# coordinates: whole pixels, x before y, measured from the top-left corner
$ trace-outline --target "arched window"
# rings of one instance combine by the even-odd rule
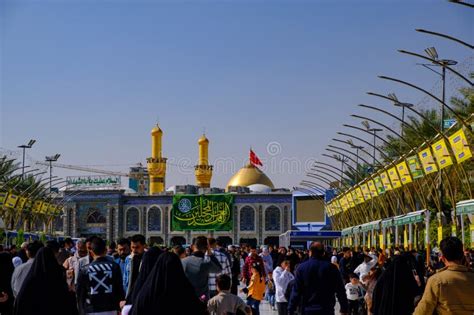
[[[280,209],[274,206],[269,206],[265,211],[265,230],[268,231],[280,231],[281,228],[280,219],[281,218]]]
[[[252,208],[248,206],[244,206],[240,211],[240,231],[251,231],[255,230],[255,210]]]
[[[156,207],[153,207],[148,210],[148,231],[161,231],[161,213],[160,209]]]
[[[139,231],[139,213],[138,209],[134,208],[129,208],[126,215],[126,231]]]
[[[103,216],[99,210],[94,208],[90,208],[88,211],[87,216],[86,223],[89,224],[106,223],[106,219],[105,216]]]

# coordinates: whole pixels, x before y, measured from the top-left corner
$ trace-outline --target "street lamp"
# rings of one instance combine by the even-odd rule
[[[335,155],[336,160],[340,161],[341,163],[341,188],[342,186],[343,176],[345,163],[349,161],[350,160],[346,157],[339,155]]]
[[[405,108],[412,108],[414,105],[410,103],[408,103],[400,102],[397,97],[394,93],[389,93],[388,96],[389,98],[393,99],[394,102],[393,105],[402,108],[402,114],[401,121],[402,119],[401,131],[401,135],[404,136],[404,132],[405,114]]]
[[[45,159],[46,162],[49,162],[50,174],[50,186],[49,189],[51,194],[52,186],[52,162],[54,162],[58,160],[60,156],[60,154],[56,154],[53,156],[46,156]]]
[[[434,60],[437,62],[432,62],[434,63],[430,66],[441,66],[442,68],[442,72],[440,73],[430,68],[428,64],[423,64],[424,66],[428,68],[442,77],[442,103],[445,103],[445,86],[446,70],[446,66],[450,66],[458,64],[457,63],[457,61],[446,59],[439,59],[438,54],[435,48],[436,47],[430,47],[425,49],[425,53]],[[442,133],[444,130],[444,122],[445,110],[443,104],[441,104],[441,124],[440,129]]]
[[[24,177],[25,159],[25,153],[26,149],[27,149],[31,148],[36,141],[37,140],[32,139],[26,144],[18,146],[18,148],[21,148],[23,152],[22,153],[22,180]]]
[[[438,128],[438,127],[433,124],[427,116],[416,110],[414,106],[404,106],[408,109],[413,113],[417,115],[422,118],[429,127],[437,133],[441,134],[441,136],[446,137],[446,136],[442,134]],[[375,96],[384,99],[388,100],[395,103],[400,102],[394,93],[391,93],[387,96],[380,94],[372,92],[367,92],[368,95]],[[403,103],[406,104],[412,104],[410,103]]]
[[[440,130],[443,134],[444,128],[445,105],[443,106],[445,102],[445,88],[446,70],[446,66],[456,65],[457,63],[456,61],[447,59],[443,59],[439,60],[437,51],[436,51],[435,47],[430,47],[425,49],[425,53],[433,59],[439,62],[432,64],[435,66],[442,66],[442,72],[440,73],[432,69],[427,65],[423,65],[428,68],[442,77],[442,94],[441,101],[442,99],[441,110],[441,119]],[[442,171],[439,167],[439,191],[440,205],[443,212],[443,197],[444,193],[443,188]]]

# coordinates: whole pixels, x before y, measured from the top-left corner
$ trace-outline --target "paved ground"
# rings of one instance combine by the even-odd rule
[[[277,314],[277,311],[272,311],[271,308],[270,304],[266,301],[262,301],[261,305],[260,306],[260,314],[263,315],[273,315]]]
[[[270,304],[266,301],[262,301],[260,305],[260,314],[263,315],[276,315],[278,314],[276,310],[274,311],[272,311]],[[339,314],[339,305],[336,301],[335,312],[335,314]],[[240,296],[245,302],[245,296],[244,294],[240,294]]]

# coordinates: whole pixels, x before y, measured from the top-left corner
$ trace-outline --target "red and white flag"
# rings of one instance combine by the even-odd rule
[[[255,166],[263,166],[262,162],[260,160],[257,156],[253,151],[253,150],[250,149],[250,163]]]

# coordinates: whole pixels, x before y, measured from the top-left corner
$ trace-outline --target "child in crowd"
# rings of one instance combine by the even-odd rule
[[[245,302],[239,297],[235,295],[230,293],[231,279],[228,275],[224,274],[223,275],[219,275],[216,279],[217,290],[218,294],[208,301],[208,310],[211,315],[245,314],[249,315],[253,313],[252,312],[251,308],[245,304]]]
[[[357,274],[351,273],[349,277],[350,282],[345,285],[345,288],[347,297],[349,304],[349,314],[354,315],[358,315],[359,313],[359,305],[360,305],[364,295],[363,294],[363,288],[359,281],[359,278]]]
[[[261,266],[257,263],[253,263],[251,267],[251,277],[249,285],[247,288],[242,289],[243,293],[247,293],[247,305],[251,307],[252,315],[260,315],[259,309],[261,300],[263,300],[266,287],[265,280],[265,275],[263,270],[263,266]]]
[[[273,274],[272,272],[268,272],[268,276],[266,294],[266,299],[269,303],[272,309],[272,310],[276,310],[275,307],[275,294],[276,292],[275,283],[272,276]]]

